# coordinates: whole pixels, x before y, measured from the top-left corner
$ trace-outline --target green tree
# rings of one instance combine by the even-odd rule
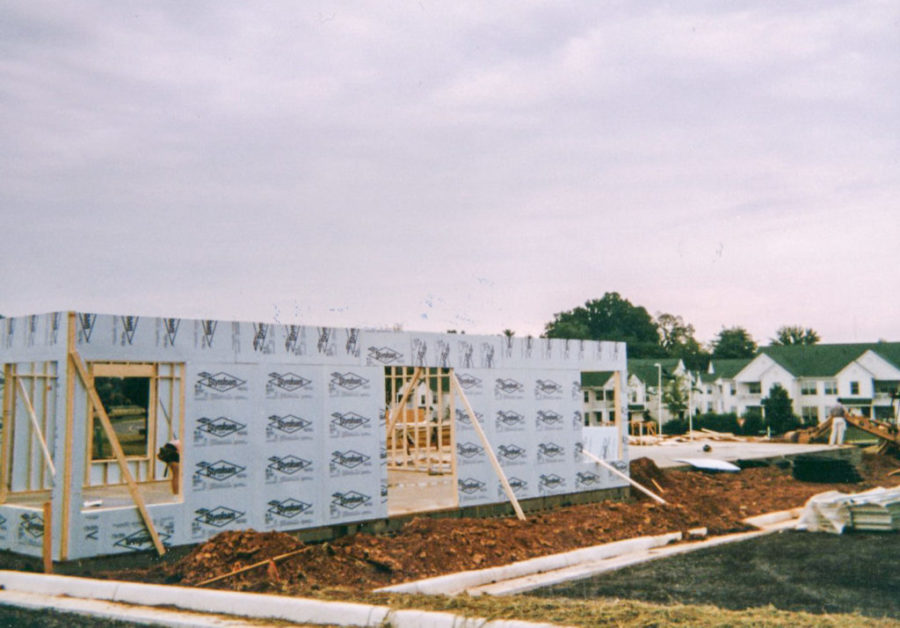
[[[695,331],[693,325],[686,324],[682,317],[666,313],[658,313],[656,319],[660,337],[660,344],[667,356],[681,359],[689,370],[705,370],[709,362],[709,354],[696,339],[694,335]]]
[[[515,335],[515,331],[512,330],[508,328],[504,329],[502,333],[505,337],[510,338],[511,338]]]
[[[770,339],[770,344],[776,346],[805,345],[814,345],[820,341],[820,337],[818,333],[811,328],[804,328],[801,326],[782,326],[776,332],[776,338]]]
[[[757,352],[757,345],[747,330],[741,327],[734,327],[726,329],[724,327],[719,333],[716,339],[712,341],[712,357],[721,359],[734,358],[746,358],[751,357]]]
[[[688,406],[688,398],[686,392],[685,378],[679,375],[669,379],[663,387],[663,403],[671,414],[679,419],[683,419],[686,410]]]
[[[665,353],[660,345],[658,327],[644,307],[636,306],[624,299],[616,292],[606,292],[602,298],[588,301],[583,305],[567,311],[556,313],[553,320],[545,325],[545,336],[552,338],[564,338],[619,341],[628,343],[628,353],[630,357],[664,357]]]
[[[768,397],[762,400],[762,405],[764,409],[766,427],[769,427],[774,434],[781,434],[797,427],[800,423],[799,419],[793,414],[792,403],[787,391],[779,384],[774,384],[770,389]]]

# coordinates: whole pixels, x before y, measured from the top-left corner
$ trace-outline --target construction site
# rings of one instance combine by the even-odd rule
[[[578,598],[612,596],[670,603],[675,599],[622,584],[615,589],[566,589],[572,582],[609,584],[614,574],[699,556],[715,546],[739,547],[780,532],[814,537],[844,531],[895,539],[900,520],[900,464],[896,423],[847,414],[841,419],[867,437],[864,443],[833,444],[834,420],[775,439],[702,430],[663,438],[626,417],[626,346],[621,343],[415,333],[64,312],[2,320],[3,407],[0,505],[0,606],[68,608],[71,613],[126,621],[135,608],[153,607],[146,621],[163,625],[181,612],[201,626],[199,613],[230,614],[309,625],[456,625],[453,613],[494,620],[589,626],[610,620],[609,609]],[[707,625],[736,624],[748,607],[772,605],[787,612],[825,613],[851,613],[859,623],[900,620],[897,604],[868,605],[862,590],[840,602],[759,596]],[[613,383],[615,413],[601,426],[585,426],[582,383],[598,376]],[[703,624],[696,615],[666,616],[666,623]],[[896,588],[896,576],[885,574],[870,591]],[[646,607],[635,626],[669,611]],[[554,614],[546,614],[546,595],[555,600]],[[872,543],[883,556],[897,551]],[[109,604],[105,615],[91,605]]]

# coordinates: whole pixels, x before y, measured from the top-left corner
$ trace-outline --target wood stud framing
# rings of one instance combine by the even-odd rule
[[[454,399],[450,393],[450,369],[390,366],[385,368],[385,380],[387,408],[387,448],[388,468],[422,471],[434,473],[455,473],[453,417],[455,413]]]

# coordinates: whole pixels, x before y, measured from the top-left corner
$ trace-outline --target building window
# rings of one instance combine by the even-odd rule
[[[584,396],[584,403],[589,403],[590,399],[590,395],[589,391],[585,390],[583,394]]]
[[[824,395],[837,395],[837,382],[834,380],[830,380],[825,382],[824,383]]]
[[[804,423],[809,424],[817,424],[819,420],[819,410],[817,406],[805,406],[801,408],[801,415]]]
[[[801,381],[801,395],[810,396],[817,394],[817,382],[813,381]]]
[[[747,385],[749,394],[761,394],[761,382],[749,382]]]
[[[874,380],[874,390],[875,394],[890,395],[896,394],[900,388],[900,382],[889,380]]]
[[[584,412],[584,425],[589,427],[590,423],[590,413],[588,412]]]
[[[170,441],[181,440],[183,411],[182,402],[184,391],[184,365],[172,363],[91,363],[89,367],[95,389],[118,442],[136,481],[162,481],[170,471],[155,456],[157,449]],[[87,434],[87,460],[85,486],[120,484],[124,482],[113,451],[113,446],[102,424],[98,410],[89,403]]]
[[[850,394],[853,395],[859,395],[859,382],[857,381],[851,381],[850,384]]]
[[[603,423],[603,412],[595,412],[594,417],[596,426]]]

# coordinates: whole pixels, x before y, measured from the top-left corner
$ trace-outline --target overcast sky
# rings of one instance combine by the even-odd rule
[[[384,2],[19,2],[0,3],[0,313],[16,315],[64,309],[141,314],[425,330],[539,334],[552,315],[614,290],[651,312],[681,314],[705,343],[724,326],[744,326],[764,345],[784,323],[812,326],[828,343],[900,338],[900,2]]]

